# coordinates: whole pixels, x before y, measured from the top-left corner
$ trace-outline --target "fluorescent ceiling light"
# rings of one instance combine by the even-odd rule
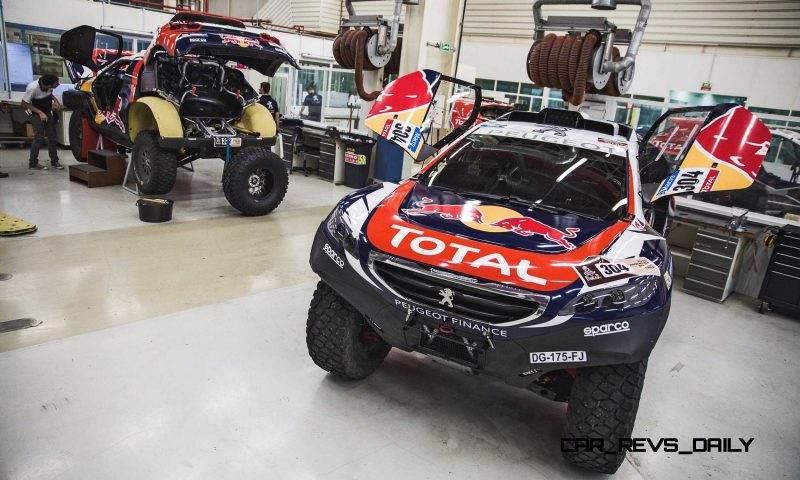
[[[613,211],[617,209],[623,205],[626,205],[627,203],[627,199],[625,198],[616,203],[612,208],[611,211]]]
[[[566,177],[588,160],[587,157],[584,157],[572,165],[567,169],[556,179],[556,183],[560,182]]]

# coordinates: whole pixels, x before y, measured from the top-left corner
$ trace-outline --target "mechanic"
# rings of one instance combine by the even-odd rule
[[[303,111],[308,106],[308,113],[305,118],[315,121],[321,121],[322,97],[316,93],[316,87],[312,84],[307,87],[307,94],[303,102]]]
[[[279,128],[279,107],[277,101],[270,95],[271,85],[267,82],[261,82],[260,87],[260,96],[258,102],[268,109],[273,116],[275,121],[276,129]]]
[[[65,169],[59,162],[57,152],[56,119],[52,110],[60,108],[60,104],[53,94],[53,90],[60,85],[57,75],[47,74],[28,84],[22,99],[22,107],[26,109],[26,112],[34,130],[34,137],[30,150],[29,169],[38,170],[47,170],[47,167],[39,164],[38,157],[41,142],[47,136],[48,149],[52,167],[61,170]]]

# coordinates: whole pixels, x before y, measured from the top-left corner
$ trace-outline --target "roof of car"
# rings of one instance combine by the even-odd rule
[[[514,137],[573,146],[581,148],[605,152],[620,156],[625,156],[628,146],[628,139],[620,135],[609,135],[590,130],[540,123],[506,120],[500,119],[483,123],[473,133]]]
[[[180,21],[206,23],[207,24],[221,25],[243,29],[247,28],[241,20],[230,17],[205,13],[195,12],[180,12],[172,17],[171,22],[176,22]]]

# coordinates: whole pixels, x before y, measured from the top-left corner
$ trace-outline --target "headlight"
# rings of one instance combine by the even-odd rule
[[[326,227],[328,231],[332,236],[340,241],[344,249],[356,258],[359,258],[356,238],[350,228],[343,219],[344,213],[338,205],[330,215],[327,221]]]
[[[595,290],[580,295],[571,301],[559,311],[558,315],[588,314],[598,309],[609,311],[620,310],[638,307],[647,303],[656,292],[658,284],[658,277],[652,277],[644,280],[616,287]]]

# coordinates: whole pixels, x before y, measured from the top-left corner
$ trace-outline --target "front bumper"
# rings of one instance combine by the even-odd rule
[[[544,373],[556,370],[635,362],[647,358],[655,345],[669,315],[669,301],[661,308],[644,315],[588,323],[584,321],[569,321],[556,327],[528,328],[524,325],[504,328],[488,325],[490,332],[487,336],[447,325],[426,313],[427,308],[397,297],[393,302],[379,293],[378,287],[358,273],[337,241],[330,237],[323,223],[317,231],[311,253],[310,266],[321,278],[367,318],[377,332],[386,342],[399,349],[443,357],[484,373],[504,379],[507,383],[526,388]],[[585,356],[578,361],[542,363],[538,354],[544,352],[585,352]],[[591,326],[621,323],[610,335],[591,330]]]
[[[215,145],[215,138],[196,138],[174,137],[162,137],[159,141],[160,147],[167,149],[174,149],[213,150],[223,151],[227,148],[222,145]],[[241,147],[231,147],[231,150],[236,151],[239,149],[252,146],[268,148],[276,144],[276,137],[234,137],[241,139]]]

